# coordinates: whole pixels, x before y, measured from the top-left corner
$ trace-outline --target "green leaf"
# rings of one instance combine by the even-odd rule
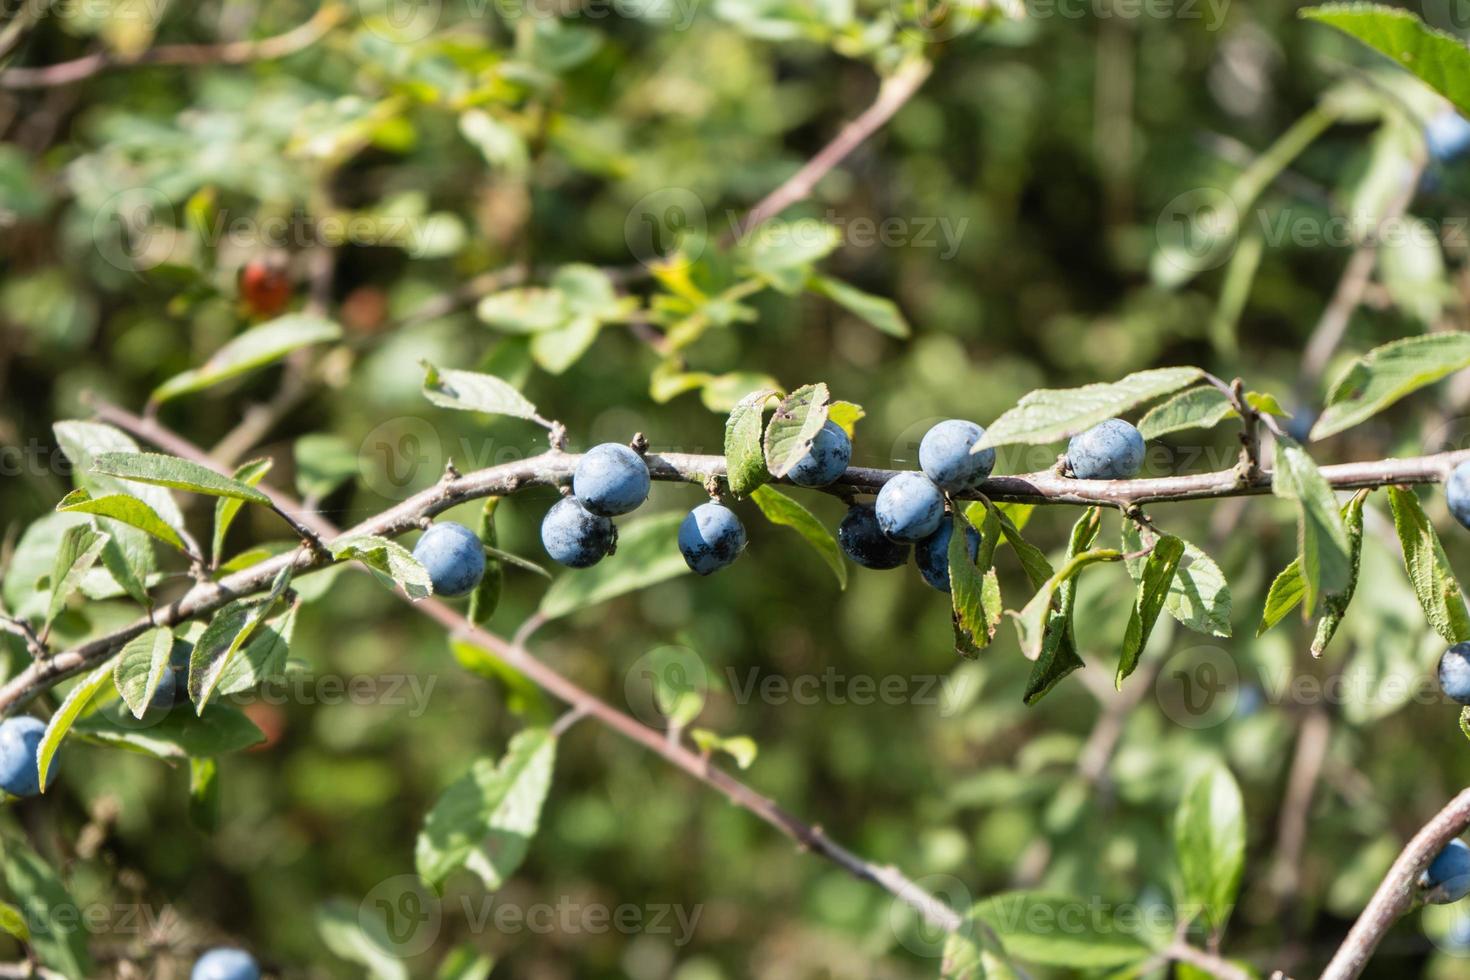
[[[1144,565],[1138,581],[1134,605],[1126,630],[1114,685],[1120,690],[1123,682],[1135,669],[1153,628],[1166,603],[1176,572],[1185,550],[1184,543],[1180,538],[1162,534],[1157,540]]]
[[[665,513],[632,520],[619,530],[618,551],[591,568],[562,575],[546,590],[539,607],[540,614],[549,620],[631,592],[640,590],[687,573],[689,569],[677,547],[676,536],[683,514]]]
[[[1210,429],[1227,418],[1238,417],[1227,396],[1212,384],[1185,390],[1149,410],[1139,422],[1138,429],[1145,439],[1149,440],[1177,431],[1195,428]]]
[[[356,560],[393,580],[413,601],[432,595],[432,583],[428,572],[409,550],[393,541],[381,537],[368,535],[353,537],[332,542],[329,547],[334,558],[338,560]]]
[[[741,399],[730,413],[725,425],[724,448],[728,484],[732,493],[743,497],[770,479],[763,453],[762,436],[765,408],[770,399],[780,393],[773,389],[763,388],[750,393]]]
[[[1245,396],[1246,403],[1252,408],[1258,412],[1284,418],[1290,418],[1291,414],[1284,409],[1276,397],[1268,393],[1253,391],[1246,391]]]
[[[758,753],[758,747],[754,740],[747,736],[734,736],[726,737],[705,729],[695,728],[689,732],[691,738],[702,753],[710,755],[716,752],[723,752],[731,756],[740,770],[747,770],[754,761]]]
[[[299,603],[287,607],[281,614],[264,620],[251,634],[249,639],[237,654],[228,659],[221,670],[216,689],[217,695],[224,696],[254,689],[266,680],[281,677],[286,669]]]
[[[537,410],[518,390],[507,382],[492,375],[466,371],[440,369],[427,361],[421,361],[425,374],[423,393],[430,402],[441,407],[539,421]]]
[[[1438,233],[1427,221],[1410,216],[1401,216],[1402,227],[1393,234],[1383,236],[1379,244],[1378,261],[1379,276],[1390,299],[1405,314],[1418,320],[1424,328],[1431,329],[1439,322],[1444,312],[1446,298],[1453,293],[1448,289],[1444,255]],[[1399,166],[1410,165],[1400,157]]]
[[[568,314],[566,298],[559,290],[540,287],[526,287],[502,291],[486,297],[478,303],[477,314],[480,320],[492,328],[513,333],[534,333],[559,327],[566,321]]]
[[[408,980],[409,975],[378,909],[342,900],[331,900],[318,907],[315,918],[317,932],[326,948],[334,955],[349,962],[360,965],[371,980]]]
[[[578,315],[557,328],[532,334],[530,346],[531,355],[536,364],[551,374],[558,375],[563,373],[579,360],[597,339],[602,325],[595,317]]]
[[[1005,413],[992,424],[971,451],[1017,443],[1036,444],[1058,441],[1160,396],[1168,394],[1201,379],[1204,373],[1195,367],[1173,367],[1135,372],[1116,382],[1092,384],[1072,389],[1040,389],[1025,395],[1016,406]]]
[[[847,569],[842,553],[834,536],[814,515],[798,502],[770,485],[756,487],[750,495],[765,517],[774,524],[790,527],[798,533],[819,555],[829,566],[838,580],[840,589],[845,589],[847,584]]]
[[[3,838],[5,880],[10,892],[25,914],[31,932],[30,943],[41,963],[70,980],[85,980],[98,974],[88,954],[86,924],[76,913],[82,907],[70,896],[54,871],[41,857],[12,835]]]
[[[1223,928],[1230,915],[1242,873],[1245,842],[1244,808],[1240,790],[1228,769],[1218,763],[1199,775],[1185,792],[1176,815],[1174,830],[1175,853],[1183,888],[1182,904],[1201,908],[1209,927],[1217,933]]]
[[[53,431],[61,447],[74,468],[73,476],[79,487],[89,490],[94,498],[116,493],[130,494],[142,500],[166,523],[177,530],[185,526],[182,514],[175,500],[166,488],[127,483],[114,478],[92,472],[91,464],[94,457],[104,452],[139,453],[140,447],[130,436],[111,426],[93,422],[64,421],[53,424]]]
[[[1039,659],[1042,649],[1042,642],[1048,626],[1054,596],[1058,588],[1091,564],[1122,560],[1123,553],[1115,549],[1093,549],[1072,556],[1053,576],[1043,583],[1036,594],[1019,613],[1014,615],[1023,653],[1031,660]]]
[[[1311,459],[1298,443],[1279,435],[1275,442],[1272,481],[1272,494],[1295,503],[1298,516],[1298,551],[1302,560],[1303,598],[1306,613],[1315,613],[1319,596],[1341,591],[1346,587],[1351,569],[1349,542],[1334,493]]]
[[[295,351],[308,346],[340,339],[341,330],[338,324],[316,317],[293,313],[245,331],[224,345],[200,367],[183,372],[160,385],[150,396],[151,402],[160,403],[187,393],[198,391],[272,363]]]
[[[1438,536],[1413,491],[1406,488],[1389,486],[1388,493],[1395,526],[1403,551],[1409,578],[1430,625],[1446,641],[1452,644],[1470,640],[1470,617],[1461,591]]]
[[[295,462],[295,488],[304,499],[320,500],[328,496],[344,483],[356,476],[359,470],[359,457],[348,442],[339,436],[323,433],[315,433],[298,438],[293,445],[293,458]],[[250,481],[237,473],[236,478],[254,485],[260,480]],[[264,463],[269,467],[269,461],[259,460],[257,464]]]
[[[738,251],[744,265],[761,278],[786,292],[795,292],[808,277],[807,271],[811,264],[831,253],[841,244],[841,231],[835,226],[812,219],[801,219],[790,222],[775,220],[764,222],[741,241]]]
[[[31,943],[30,931],[25,919],[24,913],[17,907],[8,902],[0,901],[0,930],[11,936],[22,943]]]
[[[37,751],[37,765],[40,785],[45,792],[50,768],[60,744],[81,714],[112,682],[113,662],[109,660],[86,675],[68,691],[67,695],[50,719]]]
[[[1056,586],[1056,606],[1047,613],[1040,639],[1041,648],[1023,693],[1023,702],[1028,705],[1036,703],[1068,675],[1085,665],[1077,651],[1072,627],[1076,593],[1076,578],[1073,574]],[[1095,541],[1101,525],[1101,508],[1094,507],[1086,510],[1074,524],[1070,534],[1066,555],[1069,563],[1086,554]],[[1044,591],[1055,575],[1043,582],[1038,592]]]
[[[1352,363],[1333,384],[1324,409],[1311,431],[1311,439],[1316,440],[1341,432],[1366,420],[1412,392],[1470,365],[1470,333],[1447,331],[1401,339],[1376,348]]]
[[[466,670],[473,674],[504,686],[506,707],[516,716],[533,724],[550,723],[556,715],[545,694],[522,673],[504,662],[492,651],[467,639],[451,637],[449,641],[450,650],[456,661]]]
[[[50,597],[44,622],[46,631],[64,608],[69,597],[80,587],[83,577],[97,561],[110,538],[105,532],[100,532],[85,524],[77,524],[64,531],[52,568],[50,579]]]
[[[111,577],[125,593],[141,605],[152,608],[152,601],[147,591],[147,582],[154,569],[154,558],[151,544],[145,535],[124,525],[105,519],[99,522],[109,533],[110,539],[104,546],[99,559]]]
[[[190,776],[188,812],[191,823],[206,833],[212,833],[217,829],[220,809],[220,788],[217,760],[211,757],[189,759],[189,772]]]
[[[1461,730],[1467,739],[1470,739],[1470,706],[1464,706],[1461,711],[1459,721]]]
[[[766,464],[771,474],[778,478],[783,477],[808,454],[814,439],[827,421],[830,397],[826,384],[820,382],[798,388],[779,402],[766,430],[764,445]]]
[[[828,420],[834,423],[846,433],[850,439],[855,438],[857,423],[866,416],[866,412],[861,406],[851,402],[838,400],[833,402],[829,405]]]
[[[186,554],[190,551],[175,529],[169,525],[143,500],[130,494],[118,493],[94,498],[85,488],[79,488],[67,494],[55,507],[58,512],[75,512],[92,514],[112,519],[138,529]]]
[[[998,580],[992,576],[987,577],[997,543],[1001,536],[1000,521],[993,510],[987,508],[980,530],[981,542],[975,561],[970,558],[968,540],[971,524],[965,513],[957,509],[952,513],[953,524],[947,555],[953,623],[956,650],[962,657],[973,658],[993,639],[995,624],[999,622]],[[994,580],[994,587],[988,586],[989,580]]]
[[[1300,16],[1326,23],[1343,31],[1398,63],[1455,104],[1462,114],[1470,115],[1470,53],[1464,42],[1451,35],[1429,27],[1417,16],[1409,11],[1370,3],[1335,3],[1302,9]]]
[[[1053,570],[1050,562],[1042,551],[1025,539],[1007,511],[997,505],[995,512],[1000,522],[1002,535],[1017,556],[1033,588],[1039,588],[1053,576]],[[975,521],[973,509],[968,511],[973,525]]]
[[[485,757],[474,761],[469,772],[447,788],[428,813],[415,847],[417,873],[438,890],[452,872],[464,866],[479,876],[488,890],[496,892],[520,865],[539,826],[540,813],[551,779],[556,753],[556,739],[546,728],[525,729],[514,737],[499,764]]]
[[[492,496],[485,499],[481,512],[478,536],[487,553],[484,573],[471,596],[468,613],[470,621],[478,626],[487,622],[498,607],[503,589],[504,577],[504,564],[496,547],[498,540],[494,516],[500,498]]]
[[[1188,541],[1183,541],[1184,553],[1169,587],[1165,608],[1175,620],[1187,628],[1205,635],[1224,637],[1232,636],[1232,596],[1222,570],[1204,551]],[[1123,551],[1131,553],[1141,550],[1142,543],[1138,528],[1130,521],[1124,521],[1122,527]],[[1127,562],[1129,573],[1137,582],[1142,570],[1142,559],[1132,559]]]
[[[261,600],[235,600],[219,610],[196,642],[190,657],[188,677],[189,695],[200,715],[221,683],[232,661],[274,609],[289,584],[292,568],[288,564],[277,573],[268,596]]]
[[[1013,966],[989,927],[977,919],[972,912],[966,916],[959,929],[946,938],[940,966],[939,980],[1020,980],[1024,975]]]
[[[199,716],[180,705],[146,728],[138,728],[135,722],[122,720],[121,712],[126,710],[119,702],[116,709],[105,708],[77,722],[75,730],[78,735],[103,744],[134,750],[162,759],[170,760],[219,756],[246,749],[266,741],[263,734],[239,709],[223,704],[212,704]]]
[[[815,275],[808,280],[808,288],[813,292],[826,296],[848,311],[883,333],[902,339],[908,338],[911,334],[911,328],[895,303],[889,299],[866,293],[842,281],[827,276]]]
[[[472,943],[466,942],[454,948],[441,962],[435,974],[435,980],[489,980],[494,964],[493,958],[480,952]]]
[[[219,497],[233,498],[270,507],[271,500],[258,490],[240,481],[223,476],[200,464],[176,457],[151,453],[102,453],[94,459],[94,471],[126,480]]]
[[[1344,617],[1355,592],[1360,568],[1364,526],[1363,507],[1369,491],[1361,490],[1352,497],[1342,510],[1344,524],[1348,535],[1350,551],[1350,573],[1347,585],[1341,592],[1333,593],[1324,597],[1324,615],[1318,622],[1311,648],[1312,656],[1319,657],[1336,632]]]
[[[972,914],[991,928],[1008,954],[1020,960],[1040,965],[1093,971],[1121,967],[1150,959],[1154,952],[1122,922],[1115,921],[1106,908],[1092,900],[1038,891],[1017,891],[998,894],[985,899],[975,905]]]
[[[125,644],[116,659],[113,678],[115,687],[135,717],[142,719],[165,673],[171,669],[170,658],[174,643],[173,633],[168,627],[156,627],[145,632]]]
[[[241,499],[234,497],[221,497],[216,501],[211,556],[216,565],[222,560],[223,548],[227,533],[243,504]],[[233,479],[251,487],[256,487],[273,466],[273,461],[267,457],[243,463],[233,471]]]
[[[1260,636],[1283,619],[1285,615],[1300,604],[1305,593],[1305,585],[1301,572],[1302,564],[1301,557],[1296,557],[1274,579],[1268,592],[1261,620],[1255,634]]]

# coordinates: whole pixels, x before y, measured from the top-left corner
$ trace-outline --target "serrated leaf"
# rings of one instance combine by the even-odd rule
[[[486,498],[481,511],[478,536],[487,552],[484,573],[471,596],[468,615],[473,624],[482,625],[490,619],[499,605],[504,583],[504,566],[496,547],[498,540],[494,517],[500,498],[492,496]]]
[[[130,436],[112,426],[94,422],[64,421],[53,424],[53,430],[59,444],[74,468],[74,477],[78,486],[89,490],[94,497],[115,493],[127,493],[142,499],[163,521],[178,531],[185,526],[182,514],[175,500],[166,488],[122,482],[114,478],[92,472],[91,460],[103,452],[140,452],[140,447]]]
[[[1038,891],[1019,891],[997,894],[975,904],[972,914],[991,928],[1006,952],[1019,960],[1041,965],[1094,971],[1140,963],[1151,958],[1155,952],[1138,939],[1135,932],[1098,905],[1094,900]]]
[[[1198,776],[1186,791],[1176,814],[1174,830],[1175,854],[1183,886],[1182,904],[1201,909],[1210,928],[1217,932],[1224,927],[1232,909],[1242,872],[1245,842],[1244,808],[1240,790],[1229,770],[1222,765],[1215,765]]]
[[[947,555],[952,613],[956,652],[967,658],[974,658],[993,638],[995,625],[998,621],[998,579],[988,575],[996,544],[1001,536],[1000,522],[994,511],[987,508],[979,533],[981,540],[975,560],[970,559],[968,540],[971,524],[966,514],[957,508],[952,515],[953,523]]]
[[[780,393],[773,389],[764,388],[753,392],[742,398],[730,413],[725,425],[724,448],[728,484],[732,493],[738,496],[744,496],[771,478],[766,466],[762,442],[764,408],[770,399]]]
[[[1123,413],[1141,404],[1175,391],[1201,379],[1204,373],[1196,367],[1172,367],[1135,372],[1116,382],[1092,384],[1072,389],[1042,389],[1030,392],[992,424],[970,451],[1018,443],[1035,444],[1055,442]]]
[[[277,574],[267,597],[260,600],[235,600],[219,610],[196,642],[189,660],[188,691],[197,713],[202,714],[237,654],[271,613],[289,585],[292,569],[288,564]]]
[[[67,600],[80,586],[83,578],[96,562],[110,539],[109,535],[82,523],[65,529],[52,566],[50,577],[50,594],[43,630],[48,630],[55,619],[65,607]]]
[[[677,529],[684,516],[678,513],[663,513],[633,520],[619,529],[617,552],[590,568],[561,575],[543,595],[539,608],[540,615],[553,619],[604,601],[663,582],[689,572],[689,568],[677,546]]]
[[[3,857],[5,877],[9,892],[26,912],[26,921],[30,928],[30,944],[42,965],[70,980],[83,980],[98,975],[87,949],[88,931],[77,913],[82,907],[68,893],[58,876],[42,858],[14,836],[7,833],[3,839]]]
[[[333,542],[329,547],[334,558],[338,560],[356,560],[389,578],[414,601],[432,595],[432,582],[427,571],[408,549],[388,539],[370,535],[353,537]]]
[[[1044,553],[1025,539],[1018,527],[1011,519],[1009,512],[997,505],[996,514],[999,520],[1003,537],[1016,554],[1033,588],[1039,588],[1053,576],[1053,570],[1051,564]]]
[[[1447,331],[1400,339],[1376,348],[1352,363],[1333,384],[1324,409],[1311,431],[1310,439],[1316,440],[1341,432],[1366,420],[1414,391],[1470,365],[1470,333]]]
[[[940,967],[939,980],[1020,980],[1024,975],[1015,968],[988,926],[976,919],[972,913],[966,916],[959,929],[946,937]]]
[[[1363,507],[1369,491],[1361,490],[1353,496],[1343,510],[1343,518],[1349,541],[1350,553],[1350,573],[1348,582],[1343,591],[1324,596],[1324,614],[1318,623],[1310,649],[1312,656],[1319,657],[1336,632],[1344,617],[1355,592],[1360,568],[1364,526]]]
[[[1350,548],[1345,527],[1332,489],[1305,451],[1290,438],[1278,436],[1275,444],[1272,477],[1272,491],[1276,496],[1293,502],[1296,506],[1298,521],[1298,552],[1301,558],[1304,611],[1309,615],[1315,612],[1320,595],[1342,591],[1346,587],[1350,572]]]
[[[216,501],[211,552],[212,561],[217,565],[222,559],[224,542],[228,531],[244,502],[237,497],[221,497]],[[232,478],[250,487],[256,487],[273,466],[273,459],[261,458],[244,463],[234,470]]]
[[[415,864],[420,876],[438,890],[452,872],[464,866],[479,876],[487,889],[495,892],[520,865],[539,826],[540,813],[551,779],[556,753],[556,738],[546,729],[534,728],[521,731],[513,738],[499,763],[485,757],[474,761],[469,772],[447,788],[428,813],[415,845]]]
[[[1300,10],[1300,16],[1328,24],[1352,36],[1398,63],[1455,104],[1462,114],[1470,115],[1470,51],[1460,39],[1430,27],[1411,11],[1368,3],[1334,3]]]
[[[421,361],[425,374],[422,392],[428,400],[438,406],[452,409],[510,416],[539,422],[538,410],[517,389],[504,380],[489,374],[438,368],[427,361]]]
[[[808,454],[813,441],[827,420],[830,400],[830,394],[825,384],[820,382],[798,388],[779,402],[765,432],[764,451],[767,468],[772,475],[778,478],[783,477]]]
[[[1283,619],[1285,615],[1300,604],[1306,591],[1301,572],[1301,557],[1296,557],[1274,579],[1267,595],[1261,621],[1258,625],[1255,635],[1260,636]]]
[[[124,645],[116,659],[113,678],[115,687],[135,717],[142,719],[165,673],[171,669],[170,658],[174,643],[173,633],[168,627],[156,627],[145,632]]]
[[[1232,597],[1226,578],[1216,562],[1200,548],[1184,540],[1184,553],[1170,585],[1165,608],[1177,622],[1189,629],[1209,636],[1228,637],[1232,634]],[[1122,549],[1129,554],[1142,550],[1142,540],[1137,527],[1130,520],[1122,523]],[[1130,576],[1137,582],[1142,570],[1142,559],[1128,559],[1127,565]]]
[[[102,453],[93,460],[94,471],[126,480],[219,497],[233,498],[270,507],[271,500],[258,490],[240,481],[225,477],[200,464],[176,457],[151,453]]]
[[[293,313],[245,331],[225,344],[200,367],[183,372],[160,385],[150,396],[151,402],[158,403],[212,386],[274,362],[297,350],[317,344],[340,339],[342,332],[338,324],[316,317]]]
[[[1284,409],[1276,397],[1268,393],[1253,391],[1246,391],[1245,396],[1246,403],[1257,412],[1290,419],[1291,414]]]
[[[73,512],[86,513],[108,518],[135,528],[187,554],[189,549],[175,529],[167,523],[141,498],[126,493],[116,493],[94,498],[85,488],[79,488],[67,494],[55,507],[58,512]]]
[[[867,293],[837,279],[814,274],[808,281],[808,287],[811,291],[829,298],[882,333],[905,340],[911,335],[911,329],[898,307],[892,300]]]
[[[1183,540],[1169,535],[1160,535],[1144,563],[1138,581],[1134,604],[1126,630],[1114,685],[1121,690],[1122,683],[1135,669],[1155,624],[1166,603],[1176,572],[1185,550]]]
[[[701,752],[707,755],[720,752],[730,755],[740,770],[747,770],[758,755],[758,747],[754,740],[747,736],[723,736],[705,729],[695,728],[690,730],[689,735]]]
[[[752,491],[750,497],[768,520],[775,524],[792,528],[810,545],[828,565],[837,579],[841,589],[845,589],[847,582],[847,568],[837,541],[829,530],[800,503],[770,485],[763,485]]]
[[[215,692],[222,697],[254,689],[266,680],[281,677],[286,671],[299,603],[290,606],[282,613],[263,620],[237,654],[230,658],[221,671]]]
[[[45,793],[50,767],[62,741],[83,712],[112,682],[113,662],[109,660],[86,675],[69,690],[65,698],[49,720],[37,751],[37,764],[39,783]]]
[[[1459,586],[1439,538],[1413,491],[1403,487],[1389,486],[1388,493],[1396,531],[1402,547],[1409,578],[1430,625],[1443,639],[1452,644],[1470,640],[1470,616]]]
[[[1138,429],[1146,440],[1181,430],[1197,428],[1210,429],[1227,418],[1238,417],[1227,396],[1214,386],[1206,385],[1185,390],[1149,410],[1139,422]]]

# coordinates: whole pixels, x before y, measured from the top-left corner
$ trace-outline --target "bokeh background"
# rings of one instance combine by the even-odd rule
[[[1468,166],[1426,161],[1422,127],[1441,108],[1427,91],[1367,50],[1280,2],[1065,0],[1010,9],[918,9],[863,0],[692,0],[537,8],[516,3],[376,5],[364,0],[316,44],[287,58],[237,66],[127,67],[65,86],[0,92],[0,519],[8,559],[72,484],[50,425],[89,414],[83,392],[138,410],[152,390],[258,320],[239,284],[247,262],[280,264],[295,309],[313,302],[344,327],[345,341],[162,406],[159,421],[208,448],[289,384],[291,399],[240,456],[273,456],[272,486],[297,486],[299,439],[342,457],[349,478],[312,502],[329,520],[350,525],[433,481],[450,455],[463,469],[521,457],[545,443],[531,426],[435,409],[420,396],[421,359],[510,377],[582,447],[645,432],[655,448],[719,453],[730,391],[669,382],[685,372],[771,376],[788,389],[815,379],[865,408],[853,461],[911,468],[924,428],[944,416],[989,421],[1034,387],[1069,387],[1156,365],[1195,364],[1267,392],[1308,420],[1338,363],[1397,336],[1465,325]],[[1120,567],[1093,569],[1080,584],[1076,634],[1089,670],[1029,708],[1020,699],[1028,672],[1009,625],[976,663],[954,656],[946,602],[912,571],[854,572],[845,592],[801,539],[740,504],[753,542],[737,566],[711,579],[679,578],[556,621],[535,636],[535,655],[622,708],[647,707],[639,666],[660,646],[693,650],[712,678],[699,726],[752,738],[760,751],[742,778],[873,861],[894,864],[958,905],[1019,885],[1153,908],[1171,900],[1170,822],[1189,773],[1223,757],[1243,787],[1249,828],[1245,879],[1224,952],[1308,975],[1330,955],[1404,839],[1470,778],[1457,712],[1425,684],[1439,651],[1405,580],[1384,503],[1371,499],[1361,585],[1341,636],[1318,662],[1297,619],[1254,637],[1266,586],[1295,552],[1290,507],[1265,499],[1153,507],[1155,522],[1210,551],[1230,578],[1233,637],[1201,638],[1162,619],[1142,668],[1120,695],[1110,681],[1132,594]],[[449,950],[467,943],[495,957],[497,978],[932,977],[939,944],[885,894],[811,855],[650,754],[585,720],[563,738],[541,830],[521,871],[495,896],[461,873],[436,904],[404,904],[420,819],[446,784],[557,706],[460,667],[442,630],[353,572],[301,612],[285,689],[242,700],[269,743],[221,761],[223,806],[213,833],[190,823],[187,767],[71,743],[57,790],[0,816],[61,870],[77,902],[114,911],[92,944],[110,975],[180,977],[195,950],[221,940],[245,944],[282,977],[362,976],[323,941],[317,911],[328,901],[425,913],[409,970],[429,977]],[[675,356],[655,350],[667,321],[604,325],[588,351],[558,373],[531,359],[525,338],[481,322],[470,302],[433,305],[496,270],[589,263],[619,271],[620,289],[644,300],[671,292],[645,272],[658,238],[704,222],[708,262],[723,254],[713,240],[873,100],[882,74],[916,51],[934,58],[934,74],[894,119],[784,216],[817,219],[841,231],[821,271],[897,304],[912,336],[890,336],[825,296],[765,290],[743,300],[754,315],[711,326]],[[310,2],[56,2],[22,33],[8,67],[278,34],[313,16]],[[1470,427],[1452,380],[1311,451],[1329,463],[1466,446]],[[1340,344],[1314,369],[1303,356],[1356,244],[1407,180],[1429,238],[1386,247]],[[1408,917],[1388,938],[1368,976],[1470,977],[1470,924],[1454,906]],[[1234,238],[1180,256],[1176,234],[1296,126],[1309,130],[1300,153],[1277,153]],[[1156,446],[1152,474],[1229,467],[1237,446],[1229,427]],[[543,561],[535,531],[552,492],[511,498],[498,513],[502,547]],[[509,635],[536,608],[546,582],[513,570],[492,628]],[[1075,509],[1038,510],[1025,533],[1049,552],[1062,548]],[[134,615],[119,603],[88,603],[63,624],[76,637]],[[1292,762],[1316,766],[1302,840],[1292,842]],[[243,514],[230,550],[281,537],[269,514]],[[1414,12],[1463,35],[1470,7],[1430,0]],[[571,908],[547,927],[494,924],[503,909]],[[642,918],[633,930],[589,926],[584,911],[628,905]],[[345,244],[315,246],[309,229],[330,218],[358,223]],[[649,509],[692,507],[698,488],[657,484]],[[1000,563],[1008,606],[1024,603],[1025,581],[1009,554]],[[1002,455],[1002,473],[1047,466],[1051,451]],[[834,528],[843,505],[808,493],[801,499]],[[1453,564],[1470,563],[1462,533],[1445,532]],[[1202,711],[1182,684],[1214,695]],[[206,534],[209,506],[187,511]],[[12,673],[25,653],[5,638]],[[6,578],[8,605],[28,584]]]

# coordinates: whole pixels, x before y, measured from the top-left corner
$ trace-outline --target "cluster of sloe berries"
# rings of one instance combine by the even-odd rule
[[[884,483],[873,504],[854,503],[839,526],[838,539],[845,553],[862,567],[890,570],[906,563],[911,548],[923,580],[939,591],[950,592],[948,550],[954,527],[954,515],[946,513],[946,496],[969,491],[990,475],[996,460],[995,450],[970,451],[984,435],[984,428],[972,422],[952,418],[934,425],[922,438],[919,449],[920,471],[903,472]],[[1066,469],[1077,479],[1123,479],[1136,475],[1143,462],[1145,443],[1137,429],[1122,419],[1110,419],[1071,438],[1066,455]],[[968,528],[966,545],[973,560],[978,551],[979,535],[973,528]]]

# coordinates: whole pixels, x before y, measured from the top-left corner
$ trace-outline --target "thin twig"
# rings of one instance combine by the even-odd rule
[[[1330,744],[1331,723],[1326,711],[1318,709],[1307,713],[1301,721],[1278,826],[1276,850],[1269,878],[1269,886],[1278,903],[1290,902],[1299,888],[1302,874],[1301,865],[1312,802]]]
[[[1199,949],[1180,940],[1171,945],[1164,953],[1170,961],[1185,963],[1221,980],[1253,980],[1249,972],[1218,956]]]
[[[842,129],[835,138],[811,158],[794,174],[755,205],[740,221],[732,237],[741,237],[795,203],[808,197],[820,180],[889,120],[918,91],[933,69],[926,60],[915,60],[907,63],[882,83],[877,97],[871,105]]]
[[[1470,788],[1461,792],[1419,831],[1400,854],[1321,976],[1319,980],[1353,980],[1361,974],[1373,952],[1386,933],[1413,904],[1418,875],[1446,845],[1470,825]]]
[[[812,827],[683,745],[669,745],[662,733],[643,724],[576,685],[518,645],[478,627],[442,601],[432,598],[413,603],[412,608],[442,624],[451,634],[470,638],[554,697],[658,755],[796,841],[802,848],[819,854],[860,879],[875,883],[915,909],[929,923],[950,933],[958,930],[963,922],[962,916],[891,866],[875,865],[831,840],[819,827]],[[290,562],[302,570],[320,566],[302,550],[265,561],[216,585],[197,588],[158,613],[159,623],[175,623],[213,609],[232,598],[258,590],[252,579],[268,566],[275,570]],[[205,452],[151,419],[143,419],[99,402],[98,416],[171,453],[219,469]],[[24,680],[18,676],[0,691],[0,705],[8,709],[58,675],[39,672]],[[76,672],[83,664],[110,656],[93,644],[63,654],[62,672]],[[331,539],[344,533],[316,513],[304,513],[301,518],[322,538]],[[297,509],[299,502],[263,484],[259,487],[281,511]],[[520,486],[521,474],[535,472],[521,464],[494,468],[503,472],[508,482]],[[346,533],[366,533],[372,521]],[[576,456],[548,454],[575,464]],[[442,485],[428,492],[440,493]]]
[[[0,88],[12,90],[46,88],[73,84],[109,70],[128,67],[157,66],[234,65],[282,58],[310,47],[347,18],[346,5],[336,2],[327,2],[307,21],[286,33],[254,41],[241,41],[210,45],[182,44],[161,46],[147,50],[131,59],[124,59],[108,52],[98,52],[69,61],[42,67],[28,68],[16,67],[0,72]]]
[[[46,646],[30,624],[24,620],[6,615],[0,615],[0,631],[8,632],[21,637],[33,659],[38,660],[43,660],[49,655]]]

